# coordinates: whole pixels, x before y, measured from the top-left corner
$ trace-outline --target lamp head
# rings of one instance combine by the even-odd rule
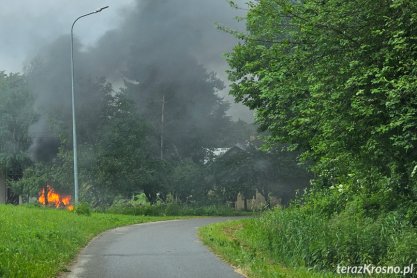
[[[109,6],[104,6],[106,7],[103,7],[99,9],[96,10],[95,13],[98,13],[105,9],[109,8]]]

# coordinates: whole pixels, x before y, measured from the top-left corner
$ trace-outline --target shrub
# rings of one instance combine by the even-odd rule
[[[247,212],[242,212],[226,206],[218,205],[213,205],[183,204],[175,202],[159,202],[155,204],[136,202],[130,200],[120,199],[113,203],[113,205],[106,212],[130,215],[162,216],[232,216],[245,215],[250,214]]]
[[[78,215],[82,215],[89,216],[91,215],[91,209],[89,204],[87,203],[81,203],[75,206],[75,211]]]

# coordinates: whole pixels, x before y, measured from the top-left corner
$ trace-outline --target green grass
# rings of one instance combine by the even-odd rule
[[[66,267],[76,255],[94,236],[106,230],[120,226],[139,223],[173,219],[173,217],[161,217],[135,216],[95,213],[90,216],[79,215],[63,210],[4,205],[0,205],[0,277],[55,277],[60,271],[66,271]]]
[[[303,278],[307,277],[320,278],[342,277],[335,273],[329,272],[321,272],[313,271],[305,267],[284,267],[278,260],[274,259],[270,252],[260,247],[261,243],[253,238],[253,230],[259,228],[257,224],[258,219],[245,219],[243,220],[233,221],[218,223],[200,228],[199,233],[201,239],[210,249],[236,268],[240,272],[246,276],[252,278]],[[348,275],[342,276],[348,278]]]
[[[376,266],[391,266],[406,267],[417,263],[417,230],[407,222],[402,214],[397,211],[381,214],[374,218],[369,217],[359,213],[354,213],[350,208],[338,214],[327,217],[304,206],[276,210],[263,213],[261,217],[211,225],[200,229],[200,235],[203,241],[227,261],[251,277],[342,277],[336,273],[337,265],[346,266],[361,266],[370,264]],[[382,277],[399,277],[392,274],[386,274]],[[417,277],[416,272],[406,277]]]

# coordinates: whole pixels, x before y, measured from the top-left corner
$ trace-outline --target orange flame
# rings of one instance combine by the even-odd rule
[[[45,194],[45,187],[40,190],[39,195],[38,202],[43,205],[50,204],[54,205],[56,208],[60,208],[64,207],[68,210],[73,212],[74,208],[70,203],[71,199],[71,195],[61,195],[55,192],[55,190],[52,186],[48,185],[46,187],[47,194]],[[45,200],[45,195],[47,195],[47,197]]]

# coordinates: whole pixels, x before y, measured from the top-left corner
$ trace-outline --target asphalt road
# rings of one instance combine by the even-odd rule
[[[197,238],[197,228],[210,223],[227,220],[231,218],[201,218],[203,219],[180,220],[133,225],[108,231],[96,238],[82,251],[68,273],[61,277],[81,277],[120,278],[130,277],[139,278],[167,278],[171,277],[186,278],[232,278],[243,277],[209,251]]]

